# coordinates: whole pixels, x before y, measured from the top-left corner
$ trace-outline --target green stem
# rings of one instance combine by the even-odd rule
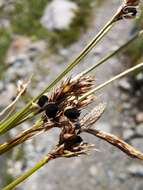
[[[17,185],[21,183],[30,176],[43,166],[51,160],[54,159],[50,156],[52,155],[49,155],[47,156],[42,159],[37,163],[36,163],[34,167],[30,169],[15,180],[11,183],[2,189],[3,190],[11,190],[17,186]]]
[[[115,55],[119,53],[126,48],[128,47],[126,46],[128,46],[133,42],[143,35],[143,30],[141,31],[135,35],[127,42],[120,47],[118,49],[104,57],[98,62],[97,63],[86,70],[79,74],[81,76],[83,76],[89,73],[99,66],[104,63],[108,60]]]
[[[90,95],[101,89],[106,86],[110,84],[114,81],[121,78],[130,73],[142,67],[143,67],[143,63],[141,63],[137,65],[129,69],[128,69],[125,71],[119,74],[114,77],[113,77],[100,85],[93,89],[88,92],[79,98],[80,101],[84,99]]]
[[[42,127],[43,122],[40,118],[35,124],[35,125],[28,129],[18,135],[13,139],[9,140],[9,141],[2,144],[0,144],[0,155],[1,155],[6,152],[10,150],[16,146],[21,144],[25,142],[27,140],[28,140],[34,136],[34,135],[39,133],[40,132],[39,128],[40,128],[41,125]],[[41,131],[43,131],[42,129]]]
[[[91,67],[80,74],[78,75],[82,76],[87,74],[92,71],[98,66],[104,63],[109,59],[115,55],[120,52],[124,49],[134,41],[140,37],[143,33],[143,31],[141,31],[138,33],[129,40],[129,41],[124,44],[119,48],[115,51],[111,53],[103,58],[96,64]],[[1,145],[0,146],[0,154],[4,153],[10,149],[21,143],[25,141],[25,140],[23,137],[22,140],[14,143],[5,143]],[[31,114],[33,115],[28,115],[30,116],[24,119],[19,123],[18,124],[18,125],[22,123],[28,119],[32,118],[35,114]]]
[[[81,62],[82,58],[83,60],[84,58],[95,46],[107,33],[112,27],[113,25],[113,23],[111,23],[107,25],[104,29],[104,30],[102,29],[100,33],[90,42],[90,44],[85,47],[85,48],[75,60],[70,63],[72,64],[69,64],[65,70],[50,84],[52,85],[50,85],[41,92],[38,96],[33,99],[34,102],[43,94],[50,90],[54,85],[55,85],[68,73],[77,65]]]
[[[114,22],[116,22],[116,20],[117,12],[112,18],[95,37],[91,41],[83,50],[65,69],[53,82],[49,85],[36,97],[23,108],[23,109],[16,113],[14,115],[4,122],[1,123],[0,128],[0,134],[3,134],[12,128],[15,127],[15,124],[20,121],[23,116],[31,106],[33,102],[35,102],[40,96],[46,92],[47,92],[55,85],[69,72],[78,64],[79,64],[82,59],[92,50],[95,46],[103,37],[111,28],[112,27]]]

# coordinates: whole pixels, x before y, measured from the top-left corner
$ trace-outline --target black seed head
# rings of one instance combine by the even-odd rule
[[[46,95],[42,95],[39,99],[37,103],[39,106],[40,107],[42,108],[48,101],[48,97]]]
[[[80,123],[75,123],[75,127],[76,129],[80,129],[81,128]]]
[[[81,144],[79,143],[83,142],[83,140],[80,136],[76,136],[75,143],[77,144]]]
[[[74,138],[67,140],[63,143],[65,144],[65,149],[69,150],[73,147],[78,145],[76,144],[79,144],[84,141],[83,140],[80,136],[75,136]]]
[[[131,14],[132,16],[136,16],[137,12],[137,11],[136,7],[130,6],[128,6],[124,8],[125,15],[126,14]]]
[[[46,111],[45,112],[47,117],[51,118],[55,118],[58,111],[58,106],[54,103],[49,103],[46,107]]]
[[[80,111],[76,108],[69,108],[65,110],[64,113],[65,116],[70,119],[77,119],[80,115]]]
[[[132,16],[136,16],[137,12],[137,9],[134,7],[128,7],[128,12],[132,14]]]

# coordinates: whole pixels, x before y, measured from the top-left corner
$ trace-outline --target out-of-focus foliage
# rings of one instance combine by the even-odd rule
[[[13,31],[14,32],[20,34],[31,36],[40,37],[45,36],[46,30],[43,29],[40,23],[40,19],[43,13],[43,11],[46,6],[50,1],[51,0],[23,0],[25,1],[20,1],[16,3],[14,7],[15,7],[11,14],[11,24]]]
[[[10,34],[7,30],[3,29],[0,29],[0,79],[2,76],[2,72],[4,68],[4,64],[2,64],[4,61],[6,54],[8,48],[11,40],[10,41],[11,37],[10,39]]]
[[[78,5],[79,9],[76,13],[76,17],[71,24],[69,28],[69,30],[58,31],[58,30],[51,33],[50,32],[51,38],[50,37],[51,44],[59,43],[64,45],[65,46],[66,46],[74,41],[76,41],[79,37],[81,33],[85,31],[89,23],[89,21],[88,23],[91,13],[91,12],[93,0],[71,0],[74,2]]]
[[[68,30],[61,30],[63,31],[58,30],[50,31],[42,26],[40,22],[40,20],[43,14],[45,7],[52,1],[50,0],[24,0],[22,1],[16,1],[13,6],[12,8],[6,7],[6,9],[2,9],[0,12],[0,16],[1,18],[5,18],[9,21],[9,25],[7,27],[1,28],[0,29],[0,62],[3,63],[5,58],[5,52],[6,54],[8,48],[11,41],[10,39],[16,34],[17,35],[24,35],[29,37],[34,40],[37,40],[42,39],[47,40],[48,43],[53,50],[57,49],[57,47],[62,46],[66,46],[70,44],[78,39],[81,33],[83,33],[86,29],[89,22],[88,22],[91,15],[92,3],[94,3],[94,0],[71,0],[74,2],[78,5],[78,11],[76,12],[76,16],[72,23],[71,24]],[[1,71],[3,69],[1,68],[0,68]]]
[[[131,64],[135,64],[143,60],[143,37],[133,43],[128,49],[126,52],[126,53],[129,57],[131,62],[133,63]],[[142,29],[143,29],[143,5],[141,8],[141,11],[139,16],[135,22],[135,25],[132,32],[133,32],[133,33]]]

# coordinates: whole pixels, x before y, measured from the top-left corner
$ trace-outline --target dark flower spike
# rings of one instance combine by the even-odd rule
[[[75,129],[80,129],[81,127],[81,126],[79,121],[75,123]]]
[[[74,136],[74,138],[70,139],[64,143],[65,149],[67,150],[71,150],[72,148],[73,147],[74,147],[82,143],[83,141],[83,139],[79,136]]]
[[[66,99],[72,96],[79,96],[85,93],[93,87],[93,83],[94,81],[93,77],[89,76],[83,76],[85,77],[81,77],[73,79],[69,78],[65,80],[61,83],[60,87],[56,88],[54,92],[54,94],[53,92],[50,98],[50,101],[60,103],[64,101]]]
[[[122,5],[118,10],[118,12],[116,16],[114,21],[117,21],[123,19],[123,18],[130,19],[134,18],[137,14],[138,10],[137,12],[137,6],[139,5],[140,1],[141,0],[124,0],[123,4]]]
[[[45,113],[48,118],[55,118],[57,114],[59,109],[58,110],[58,105],[53,102],[51,103],[49,103],[45,108],[46,112],[45,110]]]
[[[64,112],[64,114],[67,118],[72,119],[78,119],[80,115],[80,111],[75,107],[68,107],[70,108],[66,108]]]
[[[128,19],[133,18],[137,15],[137,11],[136,7],[132,6],[126,6],[123,10],[123,18],[127,18]]]
[[[38,105],[38,106],[42,108],[47,102],[48,104],[48,97],[46,95],[42,95],[39,99],[37,103]]]

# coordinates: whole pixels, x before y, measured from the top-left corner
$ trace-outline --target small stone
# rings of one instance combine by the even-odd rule
[[[136,79],[139,81],[143,80],[143,73],[141,72],[136,75]]]
[[[143,112],[140,112],[136,114],[136,120],[138,123],[142,123],[143,121]]]
[[[143,152],[143,142],[142,138],[134,138],[136,139],[132,139],[131,142],[132,146],[139,150],[139,151]]]
[[[18,36],[14,37],[14,38],[8,50],[6,57],[5,63],[8,65],[14,64],[16,61],[16,60],[20,58],[20,60],[22,56],[22,58],[24,57],[25,59],[25,54],[27,49],[31,43],[31,41],[28,37],[22,36]]]
[[[126,179],[127,181],[128,175],[125,173],[119,173],[118,178],[120,181],[120,182],[124,182]]]
[[[143,124],[141,124],[137,126],[136,129],[137,134],[142,135],[143,135]]]
[[[98,173],[98,170],[96,166],[91,166],[89,169],[89,171],[91,175],[91,176],[95,177]]]
[[[6,1],[4,0],[0,0],[0,7],[6,6],[5,5]]]
[[[122,127],[125,129],[130,129],[135,128],[135,126],[134,119],[130,117],[129,118],[127,114],[125,117],[126,117],[126,120],[123,120],[122,123]]]
[[[130,165],[127,169],[128,173],[131,175],[138,177],[143,177],[143,166],[139,164],[133,164],[135,165]]]
[[[125,102],[129,100],[129,95],[125,93],[121,93],[121,100]]]
[[[4,107],[11,103],[11,98],[15,96],[16,92],[16,89],[14,85],[15,84],[9,83],[6,88],[5,90],[0,93],[0,106]]]
[[[129,103],[123,103],[123,109],[127,110],[131,109],[131,104]]]
[[[121,79],[119,83],[119,87],[123,90],[127,91],[131,90],[131,86],[127,79],[125,78],[123,79]]]
[[[42,41],[44,40],[38,40],[40,41],[33,42],[30,44],[26,51],[28,54],[28,55],[33,57],[34,55],[40,53],[44,52],[45,49],[46,51],[46,42]]]
[[[111,127],[109,123],[105,123],[103,122],[101,123],[97,126],[98,131],[99,130],[100,130],[104,131],[108,133],[111,133]]]
[[[22,162],[20,161],[15,161],[14,165],[13,163],[10,159],[8,162],[8,174],[13,175],[16,177],[18,174],[19,176],[22,171]]]
[[[125,129],[123,132],[123,139],[126,140],[130,138],[134,135],[134,131],[131,129]]]
[[[9,26],[10,28],[10,23],[8,19],[0,19],[0,28],[5,28],[6,30]]]

